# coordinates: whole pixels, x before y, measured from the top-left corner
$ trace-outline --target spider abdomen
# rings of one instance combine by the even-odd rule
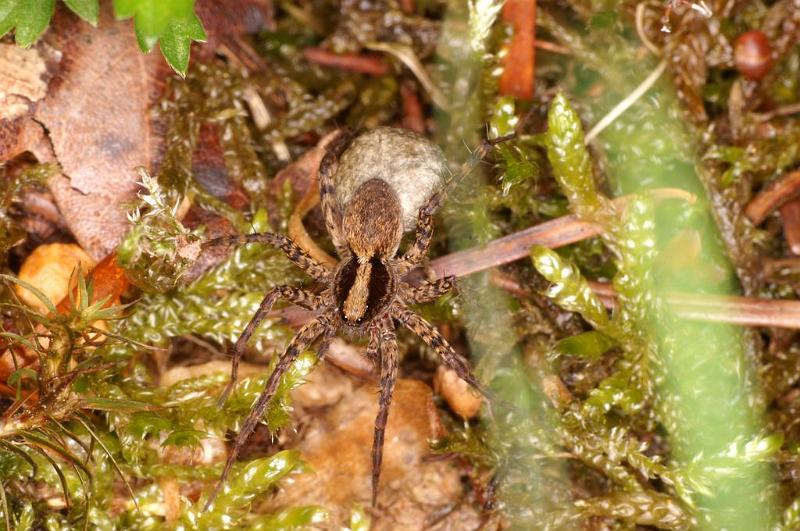
[[[362,134],[354,139],[339,158],[335,179],[336,185],[336,199],[342,209],[349,203],[358,188],[364,183],[372,179],[379,179],[387,182],[397,195],[401,206],[403,230],[408,231],[415,227],[419,209],[437,192],[442,189],[449,171],[445,156],[439,147],[427,139],[408,130],[389,127],[378,127]]]

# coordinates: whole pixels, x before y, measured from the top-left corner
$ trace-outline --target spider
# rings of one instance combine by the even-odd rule
[[[448,182],[434,190],[417,212],[415,241],[403,255],[397,255],[404,229],[401,199],[389,183],[379,177],[370,178],[356,185],[343,209],[336,199],[335,180],[339,159],[353,139],[353,135],[340,134],[328,148],[319,166],[320,200],[326,227],[340,260],[333,268],[318,262],[288,237],[271,233],[224,237],[208,241],[204,246],[264,243],[281,249],[290,260],[324,287],[318,295],[306,289],[286,285],[274,287],[266,295],[259,308],[229,352],[232,358],[231,378],[220,399],[224,402],[237,378],[238,364],[246,343],[277,301],[282,299],[313,311],[317,315],[297,332],[280,357],[262,392],[241,427],[220,478],[206,505],[210,506],[224,483],[241,448],[262,417],[282,377],[300,353],[321,338],[317,358],[322,359],[333,336],[341,330],[352,335],[368,336],[367,356],[380,362],[379,408],[375,423],[372,451],[372,507],[377,505],[385,429],[398,371],[398,350],[394,326],[402,325],[417,335],[461,378],[488,399],[489,395],[473,375],[466,361],[460,357],[433,325],[409,309],[409,304],[431,302],[454,288],[455,278],[451,276],[415,285],[403,277],[422,263],[428,252],[433,234],[433,214],[440,205]],[[361,161],[378,161],[378,165],[367,170],[376,175],[399,174],[410,161],[406,157],[420,157],[422,152],[411,150],[391,151],[392,143],[410,139],[430,145],[427,140],[400,129],[379,128],[363,134],[383,137],[377,139],[378,152],[364,153]],[[472,161],[481,160],[491,145],[503,139],[488,140],[473,154]],[[461,174],[469,171],[468,162]]]

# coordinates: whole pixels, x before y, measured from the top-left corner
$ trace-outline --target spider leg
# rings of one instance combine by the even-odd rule
[[[277,300],[283,299],[308,309],[314,310],[321,306],[322,302],[320,298],[305,290],[289,286],[277,286],[268,292],[262,301],[257,311],[233,346],[229,350],[229,354],[232,358],[231,377],[219,399],[219,404],[224,404],[233,388],[237,379],[239,362],[246,344],[257,328],[269,313]]]
[[[311,257],[308,253],[286,236],[273,233],[260,233],[254,234],[225,236],[209,240],[203,243],[203,249],[217,245],[231,245],[235,246],[252,243],[261,243],[271,245],[283,251],[290,260],[315,279],[322,282],[328,281],[331,276],[331,269]]]
[[[318,362],[322,361],[325,358],[329,351],[332,340],[334,339],[337,331],[336,327],[332,326],[328,326],[325,331],[322,337],[319,347],[317,351],[317,358]]]
[[[417,335],[431,348],[437,353],[446,366],[456,372],[458,376],[489,400],[493,398],[491,393],[486,389],[482,385],[472,373],[466,361],[456,353],[452,347],[433,325],[404,306],[398,304],[392,312],[393,317],[401,322],[404,326]]]
[[[433,301],[452,290],[455,286],[455,278],[453,275],[430,282],[425,282],[416,287],[405,283],[401,284],[402,296],[402,300],[412,303],[424,303]]]
[[[344,258],[350,254],[346,239],[341,226],[342,214],[335,197],[335,184],[333,178],[336,170],[339,157],[352,139],[352,134],[343,132],[327,146],[325,155],[321,160],[318,173],[321,206],[328,232],[340,258]]]
[[[433,214],[440,204],[442,199],[440,193],[436,193],[420,208],[418,212],[414,243],[406,252],[399,261],[398,268],[401,275],[409,271],[420,264],[427,255],[429,250],[432,239],[434,226],[433,219]]]
[[[310,346],[331,324],[326,316],[322,315],[304,326],[293,338],[280,358],[268,380],[261,394],[243,423],[234,443],[234,447],[229,455],[219,480],[205,505],[205,510],[209,509],[225,482],[241,448],[254,429],[266,410],[270,400],[273,398],[280,380],[300,353]]]
[[[364,355],[376,366],[379,366],[380,362],[380,344],[382,328],[381,325],[370,330],[370,338]]]
[[[375,422],[374,435],[372,451],[372,506],[376,508],[383,453],[384,437],[393,393],[398,373],[398,354],[396,338],[393,323],[384,323],[380,333],[381,369],[379,404],[378,412]]]

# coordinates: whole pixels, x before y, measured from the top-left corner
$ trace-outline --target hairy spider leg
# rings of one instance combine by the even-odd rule
[[[328,353],[333,339],[336,337],[337,327],[329,323],[323,335],[317,350],[317,363],[321,362],[325,358]]]
[[[408,329],[422,339],[424,343],[436,352],[446,366],[456,372],[458,376],[489,400],[493,398],[491,393],[483,387],[471,371],[466,361],[456,353],[452,347],[433,325],[403,305],[398,303],[393,307],[392,316],[397,319]]]
[[[246,418],[235,440],[233,448],[227,459],[222,474],[209,498],[205,505],[205,511],[210,508],[225,482],[238,455],[240,450],[262,417],[275,393],[280,380],[301,352],[305,350],[322,334],[330,327],[330,316],[323,314],[307,324],[295,335],[280,358],[268,380],[262,392]]]
[[[372,506],[376,508],[383,453],[384,437],[391,403],[398,373],[398,351],[396,337],[393,324],[390,320],[388,323],[384,322],[380,330],[381,375],[380,382],[379,407],[375,422],[372,452]]]
[[[320,195],[320,202],[328,232],[340,258],[346,258],[350,253],[346,238],[342,228],[342,214],[335,196],[336,185],[333,178],[337,167],[339,158],[351,140],[353,135],[348,132],[342,132],[326,149],[326,153],[319,164],[318,176]]]
[[[398,271],[400,275],[404,274],[420,264],[427,255],[431,244],[434,229],[433,214],[438,206],[440,199],[438,199],[439,193],[435,193],[418,211],[417,222],[414,242],[399,261],[398,267]]]
[[[427,280],[418,286],[402,283],[400,288],[403,300],[408,303],[414,303],[414,304],[431,302],[454,289],[456,278],[452,275],[429,282]]]
[[[369,341],[365,353],[365,357],[373,363],[376,367],[380,367],[380,334],[383,326],[379,324],[378,326],[371,327],[369,331]]]
[[[310,310],[316,310],[324,304],[322,298],[302,289],[289,286],[276,286],[269,291],[262,301],[257,311],[235,343],[229,350],[229,355],[232,359],[231,375],[230,379],[218,401],[220,405],[225,403],[237,380],[239,363],[243,351],[250,338],[257,328],[269,313],[277,300],[283,299]]]
[[[209,240],[203,243],[202,247],[207,248],[219,245],[228,245],[235,246],[253,243],[261,243],[273,246],[284,252],[291,261],[316,280],[323,282],[328,282],[332,275],[332,270],[311,257],[308,253],[286,236],[273,233],[257,233],[255,234],[223,236]]]

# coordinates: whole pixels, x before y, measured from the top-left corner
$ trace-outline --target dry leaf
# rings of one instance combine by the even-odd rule
[[[47,97],[36,107],[35,118],[46,127],[57,159],[64,173],[51,179],[50,186],[57,203],[76,239],[97,260],[110,253],[128,230],[127,210],[136,197],[139,176],[135,170],[139,165],[152,169],[161,149],[162,139],[150,116],[150,109],[161,95],[167,70],[159,55],[142,55],[129,22],[115,21],[108,8],[103,10],[99,26],[96,30],[60,8],[53,26],[59,30],[47,33],[44,41],[63,54],[57,77],[49,84]]]

